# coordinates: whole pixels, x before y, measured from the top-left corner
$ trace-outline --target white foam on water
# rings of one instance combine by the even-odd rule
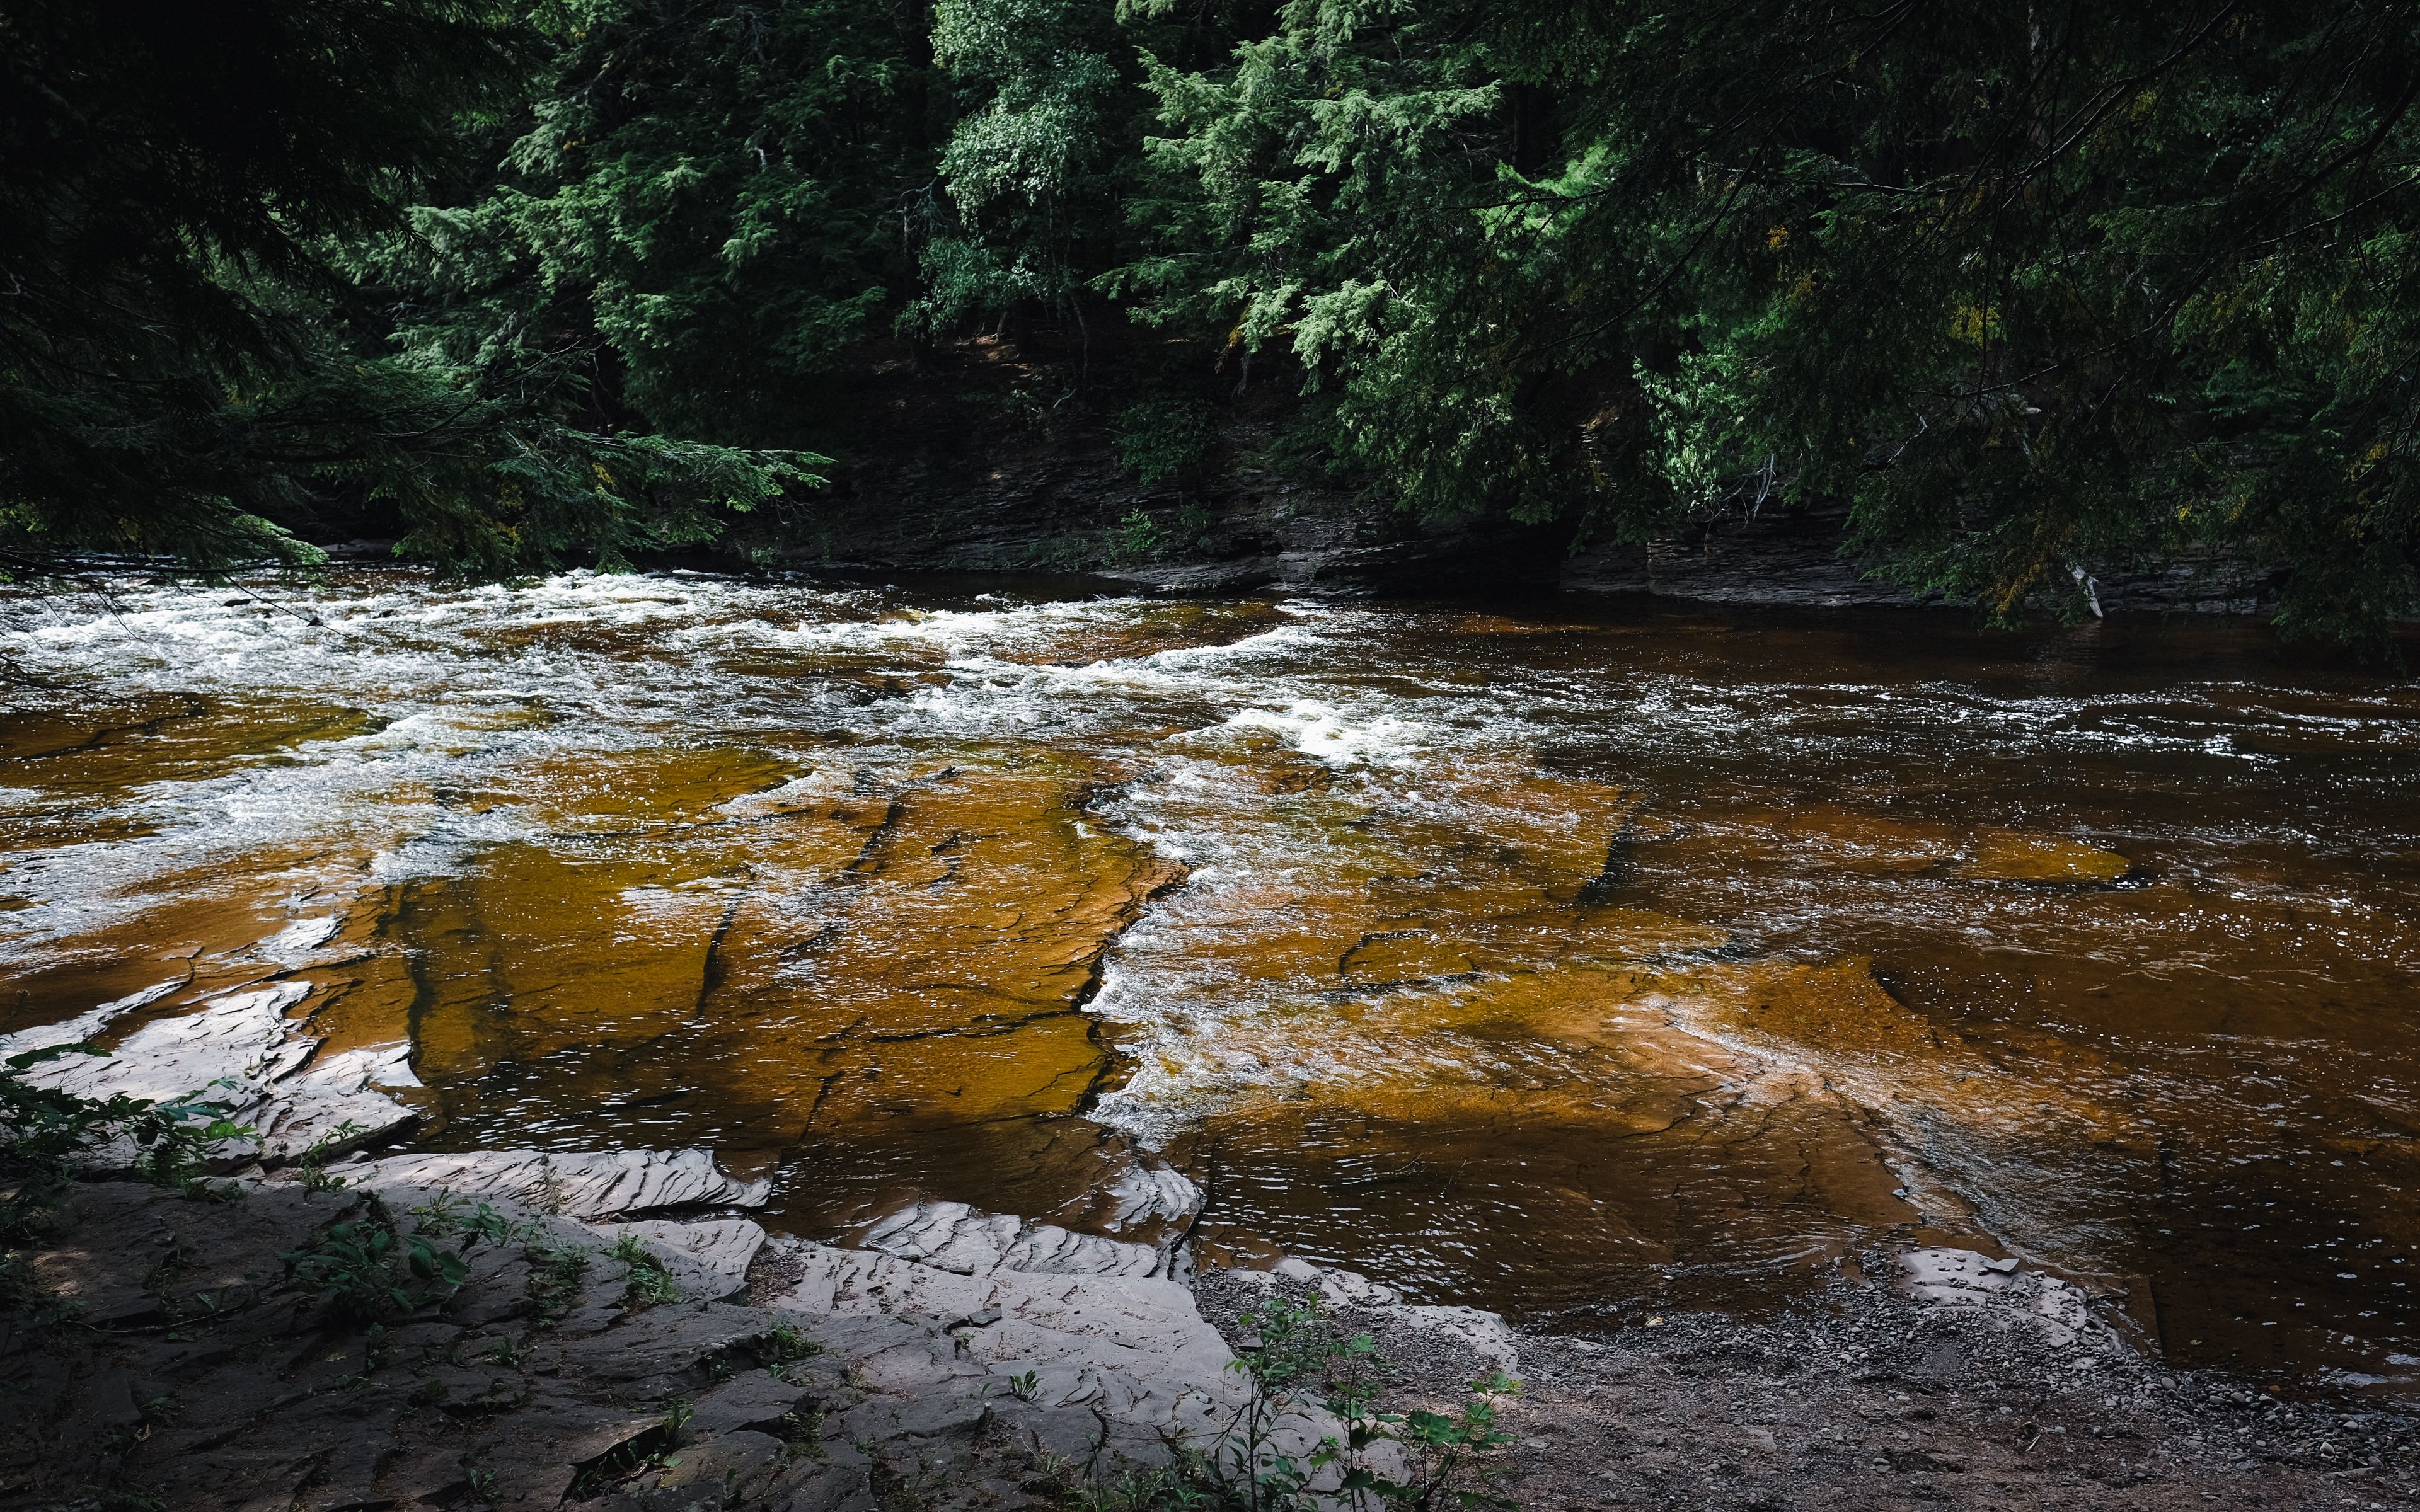
[[[1282,711],[1255,707],[1237,712],[1224,722],[1230,730],[1264,730],[1277,734],[1297,751],[1334,765],[1366,764],[1410,767],[1422,754],[1424,730],[1417,724],[1388,713],[1357,721],[1327,703],[1305,699],[1290,704]]]
[[[1275,657],[1295,656],[1322,645],[1326,639],[1314,623],[1289,624],[1225,643],[1165,649],[1140,658],[1156,668],[1198,672],[1202,669],[1250,663]],[[1314,619],[1308,610],[1296,606],[1288,606],[1289,611],[1305,620]]]
[[[716,806],[716,811],[734,818],[757,819],[826,803],[849,795],[855,787],[854,777],[836,768],[818,768],[768,789],[733,797]]]

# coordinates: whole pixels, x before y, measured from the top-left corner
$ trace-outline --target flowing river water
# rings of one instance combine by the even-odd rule
[[[2084,1281],[2168,1358],[2406,1395],[2420,1384],[2420,690],[2379,672],[2282,656],[2257,628],[2146,625],[1990,637],[1953,614],[1766,616],[1656,607],[1107,598],[1070,583],[926,581],[885,588],[663,574],[458,590],[401,572],[358,572],[307,595],[163,588],[0,601],[0,644],[15,668],[0,728],[0,1031],[131,1000],[105,1036],[303,960],[327,1052],[408,1041],[426,1148],[709,1145],[729,1169],[775,1177],[774,1225],[835,1236],[921,1196],[1079,1224],[1127,1164],[1165,1160],[1207,1188],[1200,1242],[1245,1258],[1289,1251],[1543,1327],[1603,1328],[1672,1306],[1761,1307],[1881,1244],[1950,1243],[2024,1257]]]

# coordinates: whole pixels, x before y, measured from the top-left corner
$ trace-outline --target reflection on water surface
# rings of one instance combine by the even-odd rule
[[[53,1022],[164,986],[106,1032],[279,970],[314,981],[313,1025],[337,1049],[410,1040],[428,1145],[708,1143],[735,1168],[778,1173],[781,1222],[832,1234],[922,1194],[1075,1222],[1138,1149],[1176,1162],[1209,1188],[1205,1242],[1345,1262],[1417,1293],[1583,1327],[1643,1305],[1755,1305],[1870,1243],[1912,1237],[2020,1252],[2094,1282],[2176,1357],[2408,1385],[2420,1376],[2415,1236],[2420,695],[2377,673],[2285,658],[2239,627],[2122,625],[1992,639],[1933,615],[1788,618],[1563,606],[1512,614],[1359,603],[1093,600],[1003,584],[863,589],[665,575],[463,591],[365,572],[316,594],[314,625],[247,598],[169,591],[6,603],[2,646],[54,687],[14,686],[0,723],[0,1029]]]

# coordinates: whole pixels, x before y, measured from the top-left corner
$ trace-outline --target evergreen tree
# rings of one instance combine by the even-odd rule
[[[515,60],[505,39],[473,8],[442,0],[257,0],[209,8],[136,0],[117,7],[18,0],[0,10],[0,539],[20,557],[96,548],[163,553],[214,565],[267,553],[295,562],[307,550],[262,518],[292,487],[291,460],[315,455],[346,407],[322,392],[292,405],[272,385],[299,371],[315,342],[310,298],[330,292],[323,243],[389,223],[397,198],[451,150],[454,117],[497,86]]]
[[[750,507],[805,476],[802,460],[582,428],[523,393],[481,389],[454,371],[361,346],[365,300],[344,276],[339,249],[397,231],[406,205],[455,161],[478,113],[508,104],[535,57],[533,34],[494,9],[453,0],[240,0],[207,8],[139,1],[110,7],[18,0],[0,13],[0,562],[35,573],[79,553],[125,553],[209,572],[268,559],[304,565],[320,554],[271,521],[315,487],[348,486],[396,500],[419,553],[463,570],[497,572],[714,534],[725,509]]]
[[[1118,168],[1135,104],[1132,51],[1117,34],[1111,10],[1094,0],[937,0],[933,33],[936,62],[953,83],[963,109],[939,163],[948,200],[946,213],[937,214],[923,255],[927,289],[909,314],[910,324],[926,332],[945,330],[971,315],[1006,311],[1027,302],[1085,321],[1081,294],[1090,254],[1115,243]]]
[[[1849,501],[1855,539],[1903,578],[2010,612],[2087,567],[2215,544],[2286,569],[2286,625],[2362,634],[2414,603],[2415,393],[2420,38],[2413,6],[2346,0],[2156,8],[1828,5],[1482,7],[1444,0],[1293,0],[1220,69],[1156,71],[1162,187],[1148,218],[1179,229],[1134,270],[1156,317],[1286,348],[1338,402],[1322,409],[1337,443],[1423,509],[1504,508],[1529,518],[1575,508],[1617,532],[1652,536],[1688,517],[1821,497]]]
[[[666,433],[735,444],[792,444],[822,429],[835,370],[868,333],[880,334],[916,268],[902,224],[933,167],[921,111],[926,70],[921,18],[912,8],[854,0],[607,0],[560,29],[520,135],[499,146],[496,173],[474,193],[412,211],[412,236],[388,240],[371,270],[399,292],[399,336],[412,362],[474,372],[485,385],[567,386],[590,413]]]
[[[2420,598],[2420,0],[2198,0],[2184,8],[1843,7],[1804,0],[1672,8],[1606,0],[1551,7],[1458,0],[564,0],[526,20],[454,0],[238,0],[207,9],[18,0],[0,12],[0,544],[21,565],[97,549],[157,554],[204,567],[312,553],[270,522],[315,489],[392,500],[411,554],[489,574],[724,538],[736,517],[783,500],[820,459],[786,449],[842,440],[845,366],[892,330],[939,338],[1020,309],[1092,324],[1108,300],[1186,338],[1204,372],[1295,374],[1301,435],[1386,496],[1427,514],[1493,511],[1642,539],[1729,513],[1845,503],[1854,545],[1902,579],[2011,615],[2103,567],[2211,547],[2279,568],[2288,626],[2365,636]]]

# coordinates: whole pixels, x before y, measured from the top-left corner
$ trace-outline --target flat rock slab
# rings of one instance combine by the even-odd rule
[[[1319,1266],[1295,1257],[1286,1257],[1268,1272],[1243,1270],[1226,1273],[1226,1283],[1250,1290],[1272,1291],[1280,1279],[1311,1288],[1329,1306],[1352,1311],[1393,1325],[1394,1329],[1438,1335],[1454,1342],[1505,1375],[1517,1374],[1520,1365],[1518,1337],[1498,1313],[1462,1305],[1405,1304],[1399,1291],[1349,1270]]]
[[[1203,1318],[1188,1286],[1146,1275],[1042,1273],[1001,1268],[970,1273],[886,1254],[783,1240],[775,1242],[794,1283],[764,1301],[769,1308],[814,1319],[927,1319],[935,1343],[898,1343],[859,1367],[861,1378],[892,1396],[923,1396],[938,1391],[979,1401],[989,1393],[1047,1408],[1082,1406],[1096,1413],[1113,1436],[1140,1443],[1171,1433],[1215,1437],[1214,1423],[1242,1401],[1245,1388],[1226,1342]]]
[[[364,1191],[242,1178],[240,1202],[123,1182],[80,1187],[60,1227],[24,1254],[39,1291],[85,1309],[70,1328],[0,1313],[0,1501],[14,1507],[151,1504],[191,1512],[352,1507],[740,1508],[816,1512],[1035,1505],[1031,1489],[1084,1463],[1105,1476],[1167,1459],[1169,1435],[1215,1455],[1245,1385],[1204,1307],[1240,1322],[1275,1288],[1308,1299],[1328,1274],[1344,1306],[1417,1314],[1373,1282],[1311,1269],[1241,1285],[1215,1270],[1195,1288],[1154,1276],[952,1272],[901,1257],[777,1240],[758,1243],[760,1289],[784,1274],[788,1290],[772,1304],[644,1304],[589,1227],[493,1197],[514,1231],[473,1244],[460,1291],[369,1333],[288,1273],[285,1257],[321,1243],[331,1223],[365,1211]],[[1678,1315],[1606,1341],[1523,1337],[1530,1393],[1499,1404],[1518,1448],[1497,1458],[1502,1493],[1525,1507],[2057,1505],[2086,1512],[2250,1505],[2415,1504],[2409,1421],[2303,1405],[2052,1339],[2042,1277],[1963,1251],[1915,1257],[1902,1288],[1859,1280],[1770,1325]],[[752,1241],[735,1219],[647,1226],[642,1239],[716,1264]],[[432,1186],[380,1187],[390,1222],[459,1243]],[[1467,1350],[1404,1378],[1409,1406],[1457,1398]],[[1299,1455],[1335,1425],[1306,1412],[1279,1424],[1276,1446]]]
[[[278,1166],[303,1157],[328,1158],[373,1142],[413,1122],[418,1115],[379,1088],[418,1086],[408,1065],[409,1045],[398,1044],[354,1051],[309,1061],[303,1068],[262,1088],[261,1097],[238,1118],[255,1130],[251,1142],[263,1165]],[[213,1153],[222,1160],[240,1157],[244,1141],[232,1141]]]
[[[921,1202],[875,1224],[862,1237],[862,1247],[962,1274],[978,1275],[1003,1270],[1049,1274],[1111,1274],[1180,1279],[1188,1266],[1179,1251],[1078,1233],[1054,1225],[1032,1223],[1016,1215],[985,1213],[957,1202]]]
[[[1985,1311],[2000,1327],[2028,1325],[2055,1348],[2077,1346],[2115,1354],[2125,1347],[2113,1329],[2091,1314],[2088,1299],[2081,1288],[2063,1279],[2024,1269],[2017,1259],[1992,1259],[1975,1251],[1942,1247],[1909,1250],[1898,1257],[1904,1278],[1900,1290],[1916,1300],[1939,1307]]]
[[[94,1038],[117,1017],[176,993],[187,983],[180,978],[156,984],[99,1006],[79,1016],[56,1024],[41,1026],[0,1037],[0,1057],[53,1046],[75,1044]]]
[[[301,1058],[290,1045],[287,1012],[310,993],[309,981],[289,981],[218,998],[193,1013],[158,1020],[138,1028],[106,1056],[74,1054],[27,1070],[25,1080],[79,1096],[104,1099],[117,1094],[164,1103],[231,1081],[237,1086],[221,1091],[247,1103]]]
[[[405,1045],[353,1052],[314,1062],[316,1042],[290,1013],[309,996],[314,984],[299,979],[219,996],[194,1011],[143,1024],[108,1055],[74,1053],[28,1069],[27,1081],[92,1099],[122,1095],[163,1103],[198,1097],[228,1107],[231,1119],[255,1131],[250,1136],[220,1143],[207,1153],[221,1169],[256,1158],[272,1166],[311,1152],[334,1154],[394,1133],[415,1120],[415,1113],[377,1088],[414,1085]],[[119,1014],[174,990],[170,983],[97,1009],[80,1019],[19,1037],[26,1049],[77,1042]],[[122,1169],[132,1164],[137,1151],[124,1143],[94,1150],[86,1164],[97,1170]]]
[[[512,1200],[541,1211],[591,1222],[671,1210],[716,1207],[761,1208],[770,1196],[768,1181],[741,1181],[720,1172],[709,1150],[691,1149],[563,1152],[532,1149],[406,1154],[347,1165],[343,1174],[351,1184],[375,1190],[390,1187],[443,1189],[468,1200]]]
[[[1050,1215],[1077,1230],[1108,1233],[1126,1242],[1173,1253],[1184,1242],[1203,1205],[1205,1196],[1198,1183],[1154,1157],[1130,1155],[1113,1178],[1094,1184],[1090,1192]]]
[[[750,1219],[733,1217],[686,1222],[656,1218],[592,1227],[610,1245],[626,1236],[636,1237],[664,1265],[684,1292],[693,1298],[714,1301],[727,1300],[747,1288],[749,1268],[768,1238],[764,1228]]]

